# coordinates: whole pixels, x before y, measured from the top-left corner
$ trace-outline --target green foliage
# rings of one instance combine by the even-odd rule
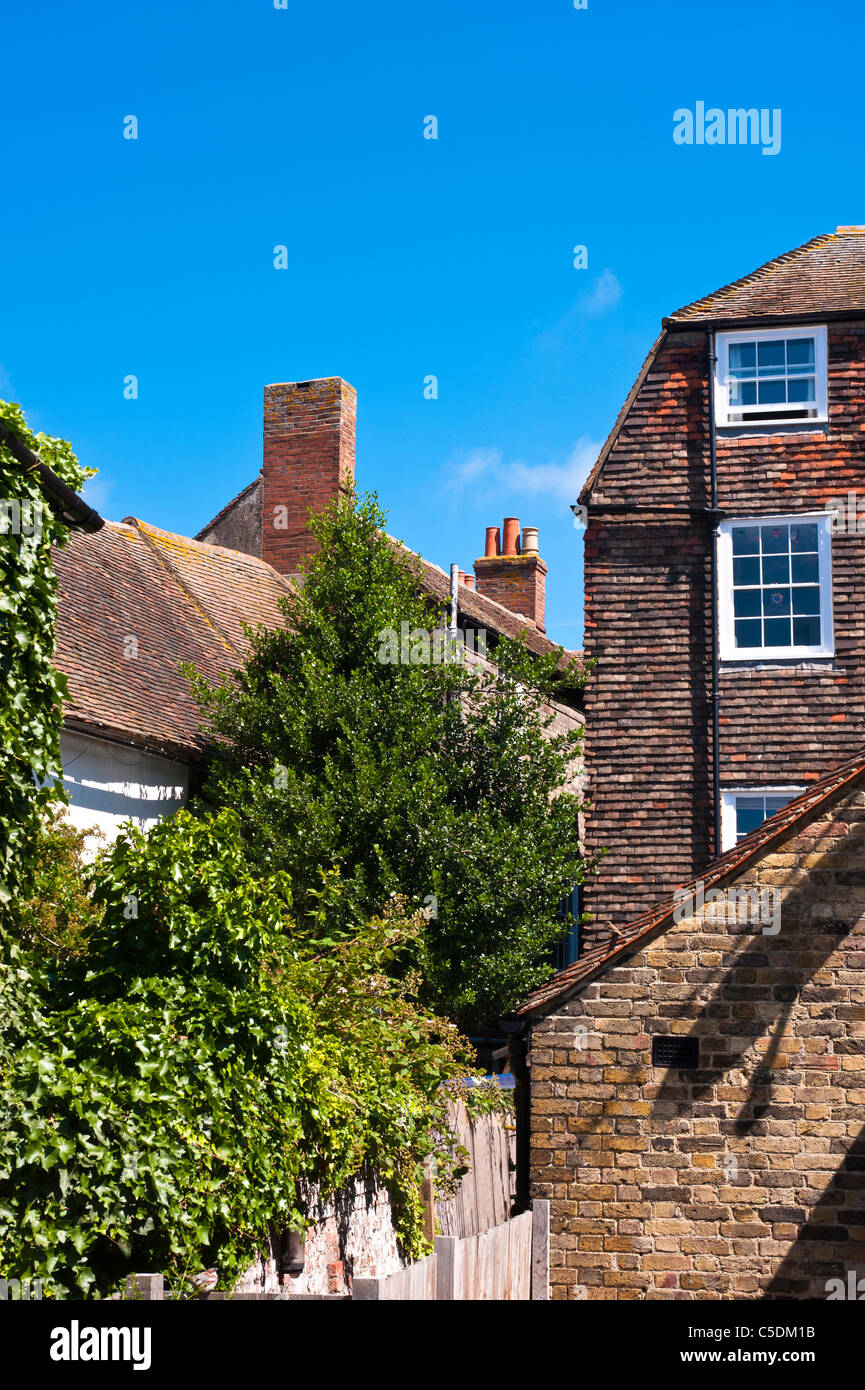
[[[89,833],[77,829],[61,814],[55,814],[40,824],[30,897],[12,904],[17,923],[15,939],[33,959],[44,964],[67,960],[85,953],[90,936],[101,920],[103,910],[94,903],[85,883],[81,855]]]
[[[7,1277],[42,1277],[56,1296],[105,1296],[133,1269],[163,1270],[181,1293],[191,1272],[217,1262],[221,1287],[230,1287],[274,1229],[302,1228],[311,1184],[326,1198],[364,1168],[379,1173],[391,1190],[407,1255],[424,1254],[418,1186],[423,1162],[445,1124],[442,1082],[462,1074],[457,1033],[417,1005],[411,973],[397,983],[390,967],[413,944],[419,921],[406,918],[398,902],[388,914],[361,924],[350,911],[346,887],[334,869],[307,896],[310,918],[292,917],[290,882],[283,872],[250,867],[237,815],[224,811],[198,819],[182,811],[144,836],[130,826],[95,868],[95,900],[104,913],[86,952],[33,980],[30,1017],[6,1020],[10,1047],[0,1095],[0,1271]]]
[[[0,504],[16,506],[29,522],[23,529],[7,523],[0,526],[0,748],[3,752],[0,773],[0,939],[9,933],[12,900],[30,891],[38,853],[40,823],[51,802],[57,799],[60,773],[59,736],[59,707],[66,690],[64,677],[52,667],[57,586],[50,560],[51,543],[64,543],[69,533],[59,517],[48,508],[35,475],[30,474],[0,443]],[[19,406],[0,401],[0,419],[68,485],[78,490],[90,474],[79,466],[67,442],[29,431]]]
[[[585,875],[578,838],[578,800],[565,787],[580,744],[577,733],[550,735],[549,700],[561,692],[560,654],[536,657],[521,642],[497,641],[494,669],[455,663],[422,665],[384,664],[379,658],[384,630],[430,628],[440,619],[421,592],[411,558],[383,533],[384,518],[374,498],[336,502],[312,523],[320,545],[297,594],[285,600],[288,630],[253,634],[251,655],[239,679],[215,688],[195,677],[196,693],[219,752],[205,792],[210,804],[233,807],[241,817],[248,853],[261,872],[288,871],[300,916],[306,912],[322,865],[341,865],[346,892],[358,917],[372,914],[394,892],[431,915],[412,958],[423,974],[423,1000],[463,1024],[494,1019],[550,973],[549,947],[570,926],[556,915],[560,902]],[[575,668],[568,683],[583,679]]]

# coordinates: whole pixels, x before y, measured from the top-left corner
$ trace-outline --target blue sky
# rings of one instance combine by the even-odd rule
[[[439,3],[301,3],[297,0],[149,0],[147,6],[48,2],[5,12],[0,112],[6,193],[0,235],[0,395],[20,401],[34,427],[69,438],[83,463],[100,468],[90,500],[114,520],[130,514],[187,534],[197,530],[259,471],[264,383],[342,374],[358,388],[357,483],[380,493],[394,533],[442,567],[482,554],[484,527],[511,513],[537,526],[548,567],[548,631],[570,647],[582,641],[581,541],[568,508],[657,332],[662,315],[821,232],[865,220],[861,71],[865,18],[857,3],[592,0],[580,11],[568,0],[443,0]],[[781,152],[766,157],[759,147],[675,145],[673,111],[705,105],[782,110]],[[139,140],[123,139],[123,117],[138,117]],[[574,245],[588,246],[588,270],[573,268]],[[276,244],[288,246],[289,269],[273,269]],[[438,140],[423,139],[424,116],[438,117]],[[124,377],[138,377],[139,399],[123,399]],[[438,377],[439,399],[424,400],[424,377]]]

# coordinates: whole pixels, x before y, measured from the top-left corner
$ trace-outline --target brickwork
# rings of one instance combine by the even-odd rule
[[[264,400],[264,442],[262,508],[262,557],[281,573],[296,573],[302,557],[314,552],[315,542],[308,529],[309,512],[318,513],[353,481],[355,456],[356,394],[353,387],[339,377],[266,386]]]
[[[529,619],[541,632],[545,632],[545,583],[548,565],[537,555],[482,557],[475,560],[474,567],[478,591],[511,611]]]
[[[709,506],[708,332],[690,328],[668,332],[590,493],[585,555],[585,654],[598,660],[586,691],[588,793],[593,805],[588,828],[588,846],[609,848],[596,883],[586,890],[586,906],[598,923],[586,932],[587,943],[600,938],[609,922],[625,923],[699,871],[718,851],[713,843],[711,765],[711,523],[693,510]],[[862,533],[833,536],[835,657],[821,661],[722,664],[720,683],[720,758],[722,786],[808,785],[860,747],[865,727],[865,672],[861,657],[865,636],[865,520]],[[865,498],[865,321],[829,324],[829,426],[801,426],[789,432],[718,431],[718,507],[734,515],[815,512],[853,488]],[[590,510],[605,504],[658,507],[658,513],[606,514]]]
[[[780,918],[762,920],[711,902],[671,925],[533,1018],[530,1037],[533,1195],[551,1200],[551,1295],[557,1299],[827,1298],[827,1281],[865,1273],[865,796],[862,778],[804,817],[727,880],[726,888],[780,896]],[[652,1067],[652,1038],[656,1034],[700,1039],[697,1071]]]

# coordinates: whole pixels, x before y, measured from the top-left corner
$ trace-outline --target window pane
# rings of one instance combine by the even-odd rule
[[[778,526],[764,526],[760,528],[763,553],[783,553],[788,551],[789,545],[789,528],[786,524]]]
[[[734,591],[734,615],[738,618],[756,617],[760,615],[761,609],[761,591],[757,589],[746,589]]]
[[[792,379],[787,382],[788,400],[792,402],[812,402],[816,400],[814,378],[807,377],[800,379]]]
[[[813,523],[790,525],[790,535],[791,549],[794,553],[809,552],[816,552],[818,548],[818,525]]]
[[[790,567],[789,556],[785,555],[772,555],[764,556],[762,564],[763,584],[785,584],[790,582]]]
[[[768,588],[763,590],[763,612],[768,617],[773,618],[789,614],[791,610],[790,603],[791,590],[787,588]]]
[[[786,402],[787,382],[783,380],[760,381],[758,399],[760,404],[776,404]]]
[[[767,618],[764,623],[765,632],[764,643],[766,647],[791,646],[791,623],[790,618],[776,619]],[[803,621],[811,621],[809,618]]]
[[[797,646],[821,646],[821,629],[819,617],[800,617],[793,620],[794,634],[794,640]]]
[[[801,338],[797,339],[788,339],[786,344],[788,365],[799,365],[806,364],[813,367],[815,360],[815,340],[811,338]]]
[[[820,590],[817,586],[813,587],[794,588],[792,592],[793,606],[793,613],[800,615],[820,614]]]
[[[756,346],[755,342],[731,344],[729,351],[729,363],[731,370],[746,368],[753,370],[756,366]]]
[[[759,552],[759,529],[755,526],[749,527],[734,527],[732,531],[733,551],[734,555],[755,554]]]
[[[788,804],[793,799],[793,796],[787,795],[773,796],[775,795],[767,795],[765,799],[766,811],[767,818],[774,814]]]
[[[771,367],[784,367],[786,358],[785,353],[785,340],[770,340],[758,343],[758,363],[760,368]]]
[[[760,583],[760,562],[758,557],[736,557],[733,562],[733,579],[735,585],[755,585]]]
[[[792,579],[794,583],[819,583],[819,560],[817,555],[801,555],[793,554],[792,559]]]
[[[736,820],[737,838],[741,839],[759,827],[765,818],[763,811],[763,805],[762,798],[759,799],[759,807],[745,809],[741,804],[745,799],[753,802],[754,798],[737,798],[736,805]]]
[[[734,624],[736,647],[744,649],[749,648],[758,648],[762,645],[761,632],[761,623],[759,619],[755,620],[736,620]]]
[[[757,386],[755,382],[741,381],[730,383],[730,406],[752,405],[757,403]]]

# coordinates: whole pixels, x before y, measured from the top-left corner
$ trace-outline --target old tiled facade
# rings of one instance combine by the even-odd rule
[[[865,235],[861,229],[838,229],[667,320],[580,500],[588,512],[585,555],[586,655],[598,660],[586,693],[589,845],[609,850],[584,905],[596,918],[586,930],[587,945],[647,908],[728,846],[715,843],[712,764],[712,634],[711,566],[716,527],[727,518],[795,517],[831,511],[830,503],[856,489],[865,512]],[[839,530],[830,538],[834,648],[829,655],[721,659],[719,682],[719,756],[721,789],[805,788],[863,744],[865,673],[860,656],[865,635],[865,519],[859,528]],[[774,424],[758,419],[716,427],[717,513],[711,512],[710,350],[730,332],[762,334],[784,327],[791,338],[826,329],[828,418]]]

